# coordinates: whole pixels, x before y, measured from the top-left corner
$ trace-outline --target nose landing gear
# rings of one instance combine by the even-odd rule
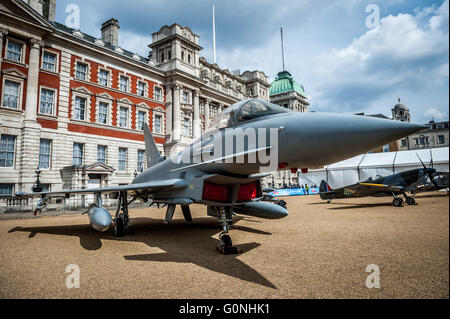
[[[219,252],[225,255],[230,254],[235,254],[239,253],[238,248],[232,245],[232,241],[229,233],[230,225],[229,220],[232,219],[228,217],[232,216],[232,207],[223,207],[217,208],[220,216],[219,223],[221,224],[223,231],[219,235],[219,242],[220,246],[216,248]]]

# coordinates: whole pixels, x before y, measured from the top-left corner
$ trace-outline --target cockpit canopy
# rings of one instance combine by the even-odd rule
[[[211,123],[209,129],[219,129],[231,127],[243,122],[251,120],[257,118],[269,115],[292,112],[292,111],[288,109],[266,101],[258,99],[252,99],[239,102],[231,106],[217,116]]]

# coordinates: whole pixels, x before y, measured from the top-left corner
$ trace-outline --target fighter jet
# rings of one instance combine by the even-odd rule
[[[354,115],[323,113],[301,113],[258,99],[247,99],[231,106],[216,117],[211,126],[200,138],[177,154],[169,158],[161,157],[148,126],[144,124],[144,132],[148,169],[137,175],[130,185],[99,188],[65,190],[49,192],[31,193],[31,196],[41,196],[38,209],[44,207],[49,196],[94,193],[94,203],[87,212],[93,228],[99,231],[107,231],[113,223],[114,236],[122,236],[129,225],[128,205],[138,198],[153,205],[167,206],[164,223],[168,223],[172,220],[176,205],[180,205],[186,222],[192,222],[189,205],[194,204],[202,204],[207,206],[207,215],[218,218],[222,229],[219,238],[221,253],[236,253],[229,235],[230,224],[233,214],[240,214],[272,219],[282,218],[288,215],[287,210],[282,206],[260,200],[263,196],[260,179],[271,172],[289,169],[294,172],[300,169],[304,172],[312,168],[318,168],[368,151],[376,147],[423,129],[421,125]],[[102,194],[109,194],[110,198],[117,199],[117,206],[114,219],[102,205]]]
[[[348,198],[365,197],[371,196],[376,197],[393,196],[393,206],[398,207],[403,207],[403,199],[398,195],[403,195],[407,204],[412,205],[416,204],[415,198],[406,195],[407,192],[413,192],[429,178],[432,183],[435,187],[439,187],[432,175],[437,171],[432,167],[432,163],[428,169],[421,160],[423,168],[413,169],[383,177],[379,177],[375,179],[369,178],[368,180],[333,190],[323,179],[320,186],[320,195],[321,199],[325,200],[329,203],[334,199]]]

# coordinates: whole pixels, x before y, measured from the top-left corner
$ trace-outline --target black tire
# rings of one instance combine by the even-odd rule
[[[402,205],[402,200],[398,198],[394,198],[393,202],[393,206],[397,207],[401,207]]]
[[[232,241],[230,236],[225,234],[226,235],[222,235],[220,239],[220,243],[223,248],[226,247],[231,247],[232,245]]]
[[[114,226],[114,236],[117,237],[122,237],[124,233],[124,223],[122,218],[118,218]]]
[[[408,197],[410,196],[406,197],[406,203],[409,205],[415,205],[416,203],[415,199],[412,197]]]

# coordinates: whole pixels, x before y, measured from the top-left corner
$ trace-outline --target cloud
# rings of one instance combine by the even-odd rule
[[[380,24],[377,28],[370,30],[352,41],[350,45],[341,49],[333,49],[313,59],[312,67],[307,70],[309,74],[310,86],[316,107],[323,110],[331,110],[337,107],[344,111],[366,110],[370,108],[380,99],[390,95],[394,102],[396,92],[409,90],[416,94],[419,90],[423,95],[439,86],[447,86],[449,77],[448,70],[448,56],[449,50],[448,35],[448,0],[438,8],[433,7],[417,10],[415,15],[407,14],[389,15],[381,19]],[[448,100],[440,108],[448,107]],[[419,22],[426,17],[426,24]]]
[[[431,118],[437,121],[438,121],[442,120],[446,118],[446,114],[444,113],[443,113],[435,108],[430,108],[424,112],[424,116]]]

